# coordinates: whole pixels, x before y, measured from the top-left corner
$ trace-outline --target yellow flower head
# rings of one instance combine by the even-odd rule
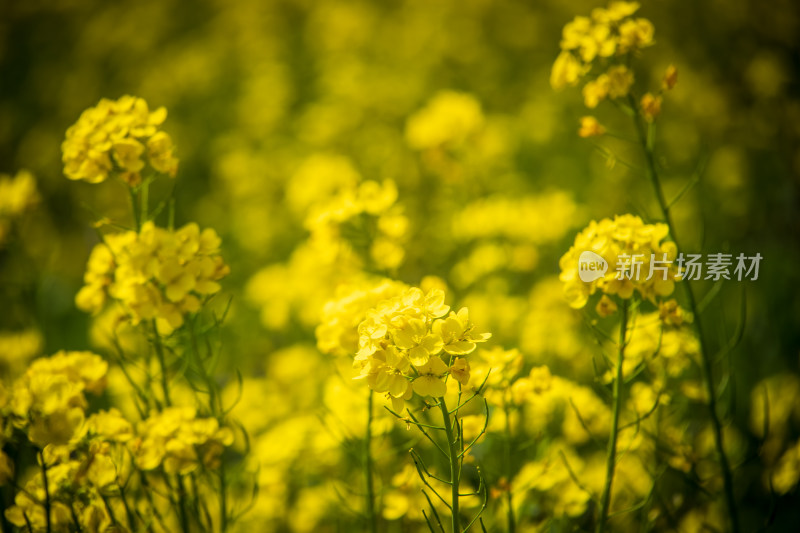
[[[25,170],[21,170],[13,177],[4,174],[0,174],[0,219],[5,218],[13,218],[18,216],[39,202],[39,196],[37,192],[36,180],[32,174]]]
[[[645,120],[650,123],[654,122],[661,110],[662,98],[661,96],[655,96],[650,93],[646,93],[642,98],[640,103]]]
[[[446,390],[445,379],[450,375],[463,384],[469,382],[469,363],[462,357],[476,350],[476,343],[484,342],[491,336],[487,333],[476,333],[469,319],[468,309],[464,308],[457,313],[452,312],[446,316],[450,308],[444,302],[444,292],[435,288],[426,293],[418,288],[407,288],[399,294],[381,301],[366,313],[364,320],[358,325],[358,350],[355,356],[355,367],[360,370],[359,378],[364,379],[374,391],[387,394],[397,408],[402,408],[403,401],[411,398],[413,392],[423,396],[442,396]]]
[[[143,470],[153,470],[163,465],[165,473],[185,475],[194,471],[202,464],[209,468],[217,467],[220,456],[225,448],[233,444],[234,436],[230,428],[220,426],[215,418],[197,418],[195,409],[190,407],[172,407],[150,416],[139,425],[139,436],[131,445],[136,465]]]
[[[550,83],[553,88],[557,90],[569,86],[574,86],[585,73],[586,69],[575,55],[567,51],[562,51],[557,58],[551,71]]]
[[[611,98],[618,98],[627,95],[634,81],[633,73],[625,66],[620,65],[609,68],[607,72],[609,82],[608,83],[608,96]]]
[[[550,82],[554,89],[577,85],[581,78],[592,70],[594,63],[600,58],[604,66],[612,58],[634,54],[654,43],[654,26],[649,20],[632,16],[639,8],[639,3],[614,1],[609,4],[608,8],[598,8],[592,11],[591,17],[577,16],[563,28],[561,44],[561,51],[552,68]],[[607,97],[616,98],[627,95],[633,82],[633,75],[624,65],[628,57],[622,57],[618,64],[615,60],[606,73],[587,83],[583,91],[586,107],[593,108]]]
[[[61,351],[51,357],[37,359],[31,364],[26,372],[13,386],[9,406],[14,424],[27,430],[29,440],[39,446],[43,447],[49,444],[64,445],[80,438],[84,430],[85,410],[87,403],[84,393],[89,392],[96,394],[101,393],[105,387],[108,364],[99,356],[89,352],[69,352]]]
[[[435,149],[443,146],[450,147],[457,147],[463,144],[470,136],[475,134],[483,126],[484,118],[480,104],[473,96],[453,91],[442,91],[433,97],[427,105],[410,117],[407,123],[405,134],[408,144],[416,150]]]
[[[665,72],[664,77],[662,81],[662,90],[672,90],[677,83],[677,79],[678,73],[677,68],[673,65],[669,65]]]
[[[581,118],[580,128],[578,132],[579,136],[585,138],[603,135],[606,130],[595,117],[590,116],[586,116]]]
[[[219,291],[221,287],[218,282],[230,272],[219,253],[220,240],[213,228],[201,231],[196,224],[191,223],[175,231],[158,228],[151,222],[146,222],[138,233],[133,231],[106,236],[105,243],[98,244],[91,253],[84,278],[85,284],[76,297],[76,305],[82,310],[96,314],[100,312],[109,298],[121,304],[134,326],[143,320],[155,320],[161,332],[167,334],[183,324],[185,314],[199,311],[203,299]]]
[[[592,221],[589,226],[577,235],[573,246],[560,260],[561,272],[559,278],[563,282],[565,295],[570,305],[575,308],[581,308],[585,306],[590,296],[598,292],[629,300],[636,291],[644,298],[655,302],[657,297],[665,297],[672,293],[679,272],[674,263],[677,252],[675,245],[671,241],[661,242],[667,237],[668,229],[665,224],[645,224],[640,217],[632,215],[620,215],[612,219],[604,219],[599,222]],[[604,272],[598,270],[596,276],[584,276],[588,281],[581,280],[582,254],[590,254],[595,263],[603,263],[606,267]],[[601,308],[604,313],[611,309],[605,304]]]
[[[84,111],[77,122],[68,129],[62,147],[62,157],[65,175],[70,179],[98,183],[103,181],[116,170],[124,180],[133,186],[141,181],[140,173],[145,167],[144,154],[154,170],[174,177],[177,171],[178,161],[173,154],[174,148],[170,136],[159,129],[167,114],[165,107],[150,111],[146,102],[139,97],[124,96],[115,101],[103,99],[95,106]]]

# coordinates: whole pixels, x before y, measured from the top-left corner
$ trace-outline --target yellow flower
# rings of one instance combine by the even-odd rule
[[[196,224],[191,223],[175,231],[159,228],[151,221],[144,224],[139,233],[132,231],[107,235],[104,243],[98,244],[91,252],[84,280],[86,284],[76,296],[76,305],[81,309],[96,314],[100,312],[109,298],[118,302],[126,312],[134,326],[144,320],[156,320],[160,331],[166,335],[182,325],[186,314],[198,311],[202,305],[201,299],[222,289],[218,281],[230,272],[219,253],[220,240],[213,228],[201,231]]]
[[[438,357],[431,357],[427,363],[417,368],[419,375],[413,382],[413,386],[414,392],[422,396],[442,397],[446,393],[447,389],[443,378],[448,369],[447,365]]]
[[[641,99],[640,103],[645,120],[650,123],[654,122],[660,113],[661,110],[662,96],[655,96],[650,93],[646,93]]]
[[[430,332],[425,322],[420,319],[412,318],[404,321],[405,323],[393,330],[392,334],[395,346],[403,350],[407,350],[408,357],[412,364],[417,366],[426,364],[431,356],[438,354],[442,349],[443,345],[442,336]]]
[[[634,81],[633,73],[626,66],[615,66],[608,69],[607,73],[609,82],[608,85],[608,96],[612,98],[617,98],[627,95]]]
[[[445,319],[438,320],[433,323],[432,331],[441,337],[444,344],[443,348],[446,353],[453,355],[463,355],[468,354],[474,351],[478,342],[484,342],[491,337],[491,333],[473,333],[474,326],[469,322],[469,312],[467,308],[462,308],[456,313],[451,312],[449,316]]]
[[[457,357],[450,368],[438,355],[443,349],[452,355],[463,355],[474,351],[477,342],[482,342],[489,338],[490,334],[475,334],[466,308],[445,318],[440,318],[448,312],[449,306],[444,303],[444,292],[440,289],[432,289],[425,294],[420,288],[405,288],[397,294],[378,302],[373,309],[367,311],[357,329],[359,337],[358,350],[355,354],[354,366],[361,373],[356,379],[365,379],[371,389],[388,395],[397,410],[402,408],[403,402],[411,398],[412,392],[422,395],[441,396],[447,388],[443,378],[449,373],[463,385],[469,381],[469,364],[465,359]],[[395,290],[392,285],[386,285],[384,289]]]
[[[156,170],[171,177],[175,177],[178,167],[179,160],[173,155],[174,149],[170,136],[164,132],[158,132],[147,141],[148,159],[152,167]]]
[[[389,347],[385,350],[381,350],[375,353],[369,362],[368,383],[373,390],[380,393],[385,392],[396,398],[404,397],[407,393],[410,386],[410,382],[406,376],[409,372],[410,364],[407,358],[402,355],[393,347]]]
[[[786,494],[797,485],[800,478],[800,440],[787,450],[780,458],[777,464],[770,475],[771,487],[779,494]]]
[[[419,150],[432,149],[442,147],[458,147],[483,127],[484,118],[480,104],[473,96],[453,91],[442,91],[435,95],[425,107],[411,116],[406,125],[405,136],[408,143],[412,148]]]
[[[140,158],[145,148],[140,142],[135,139],[127,138],[122,138],[112,144],[114,160],[123,170],[134,173],[138,173],[144,166],[144,162]]]
[[[561,273],[559,277],[562,282],[565,296],[572,307],[581,308],[585,306],[590,296],[598,292],[610,295],[615,294],[624,299],[630,299],[636,291],[645,299],[655,302],[657,297],[662,298],[672,293],[679,272],[674,262],[678,252],[673,242],[661,242],[667,237],[668,229],[665,224],[644,224],[640,217],[632,215],[621,215],[611,219],[604,219],[599,222],[592,221],[589,226],[577,235],[573,246],[560,260]],[[579,274],[580,257],[586,251],[601,257],[606,266],[605,273],[589,281],[582,281]]]
[[[585,138],[604,135],[606,129],[599,123],[595,117],[591,116],[585,116],[581,118],[581,124],[578,133],[580,137]]]
[[[678,303],[675,299],[669,299],[671,300],[659,302],[659,319],[666,325],[674,327],[679,327],[685,322],[691,322],[692,318],[691,314],[686,312]]]
[[[607,74],[601,74],[596,80],[588,82],[583,89],[584,103],[589,108],[594,108],[609,95],[610,79]]]
[[[677,83],[677,79],[678,73],[677,68],[673,65],[669,65],[667,68],[662,81],[662,90],[672,90]]]
[[[596,307],[596,311],[599,316],[603,317],[607,317],[613,314],[617,311],[617,307],[616,303],[604,294],[598,302]]]
[[[561,89],[567,86],[573,86],[577,84],[580,77],[584,74],[586,70],[579,60],[570,52],[566,51],[562,51],[557,58],[551,70],[550,85],[556,90]]]
[[[39,196],[37,191],[36,180],[30,172],[25,170],[21,170],[13,177],[4,174],[0,174],[0,219],[17,217],[35,205],[39,202]]]
[[[96,453],[92,458],[86,474],[89,481],[97,488],[102,488],[117,482],[118,477],[118,473],[114,462],[110,456],[104,453]]]
[[[578,48],[585,37],[588,35],[592,28],[592,22],[588,17],[576,16],[571,22],[565,25],[562,31],[562,40],[560,45],[562,50],[572,50]]]
[[[532,391],[537,394],[541,394],[550,390],[552,386],[553,380],[549,367],[542,365],[544,366],[533,367],[530,372],[529,379]]]
[[[179,162],[172,154],[172,144],[168,135],[158,130],[158,126],[166,119],[166,110],[162,108],[150,112],[147,103],[142,99],[129,96],[124,96],[115,101],[103,99],[94,107],[84,111],[77,122],[68,129],[62,147],[62,157],[65,175],[70,179],[98,183],[104,181],[112,171],[119,169],[122,179],[131,185],[137,185],[141,180],[139,173],[146,165],[142,158],[147,145],[148,161],[155,170],[174,177]]]
[[[638,18],[640,19],[629,19],[620,24],[619,29],[620,36],[619,39],[619,47],[621,54],[628,51],[641,49],[654,44],[654,28],[652,23],[646,19]]]
[[[449,369],[450,375],[460,383],[466,386],[470,379],[470,364],[465,358],[457,357]]]
[[[139,425],[139,436],[131,446],[136,463],[142,470],[153,470],[163,465],[165,473],[185,475],[194,471],[202,464],[209,468],[215,465],[224,449],[233,443],[233,432],[228,428],[220,427],[218,421],[212,418],[196,418],[196,409],[189,407],[172,407],[151,415]]]
[[[130,422],[123,417],[119,410],[113,408],[107,411],[103,410],[91,416],[87,421],[87,425],[89,433],[103,438],[104,440],[114,442],[127,442],[133,438],[133,428]]]
[[[602,22],[616,22],[632,15],[639,9],[640,5],[638,2],[612,1],[609,5],[607,9],[599,8],[594,9],[592,13],[592,17],[595,21]]]
[[[35,360],[21,378],[15,382],[11,392],[10,409],[16,426],[27,429],[29,440],[40,447],[44,447],[49,444],[63,445],[79,439],[84,433],[85,410],[87,403],[84,392],[101,393],[105,387],[108,365],[100,356],[87,352],[69,352],[61,351],[50,357]]]

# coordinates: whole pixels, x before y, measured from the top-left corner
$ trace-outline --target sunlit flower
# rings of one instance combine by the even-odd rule
[[[650,123],[654,122],[660,113],[662,101],[662,96],[655,96],[650,93],[646,93],[641,99],[640,103],[643,115],[646,121]]]
[[[140,174],[146,163],[142,158],[147,147],[147,160],[154,170],[174,177],[179,162],[173,155],[172,142],[168,134],[158,129],[166,117],[166,109],[160,108],[151,112],[143,99],[130,96],[124,96],[115,101],[103,99],[95,106],[84,111],[77,122],[68,129],[62,145],[64,172],[69,179],[98,183],[104,181],[113,171],[118,171],[130,185],[137,185],[141,180]]]
[[[151,222],[146,222],[139,233],[133,231],[107,235],[104,243],[99,244],[92,250],[84,277],[85,285],[76,296],[76,305],[83,310],[97,314],[102,310],[109,299],[116,300],[126,311],[134,325],[144,321],[155,320],[161,332],[167,334],[184,324],[184,314],[197,312],[201,306],[201,300],[218,292],[221,288],[218,282],[230,272],[219,253],[220,240],[213,228],[201,231],[196,224],[191,223],[175,231],[158,228]]]
[[[581,124],[578,133],[579,136],[585,138],[603,135],[606,131],[606,130],[595,117],[589,116],[581,117]]]

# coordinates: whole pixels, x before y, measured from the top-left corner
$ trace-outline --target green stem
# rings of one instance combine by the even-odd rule
[[[185,533],[190,533],[188,511],[186,507],[187,497],[188,497],[183,477],[179,473],[177,478],[179,493],[178,495],[179,499],[179,508],[182,532]]]
[[[223,460],[220,465],[220,525],[220,532],[223,533],[227,530],[228,524],[227,501],[227,491],[225,471],[225,465]]]
[[[601,510],[597,528],[597,533],[604,533],[609,512],[616,461],[616,454],[620,414],[622,402],[623,368],[628,316],[628,300],[623,300],[621,308],[621,318],[618,357],[615,380],[613,387],[613,407],[612,424],[610,432],[607,453],[605,484],[601,499]]]
[[[172,405],[169,390],[167,368],[165,356],[163,348],[157,328],[155,320],[152,321],[155,350],[158,358],[161,371],[161,384],[163,391],[165,403],[168,407]]]
[[[506,452],[506,473],[508,486],[506,495],[508,508],[507,511],[508,533],[515,533],[516,528],[515,523],[511,485],[512,473],[512,439],[510,423],[509,409],[507,404],[505,404],[504,408],[506,423],[505,422]]]
[[[450,478],[451,492],[452,528],[453,533],[460,533],[459,498],[460,474],[460,467],[458,443],[454,436],[453,425],[451,421],[444,397],[439,397],[439,404],[442,414],[446,438],[447,440],[451,474]]]
[[[130,531],[135,531],[134,522],[134,518],[126,496],[125,490],[125,486],[117,480],[117,485],[119,489],[120,497],[124,507],[126,514],[128,525]]]
[[[43,487],[45,495],[45,499],[44,503],[46,519],[46,529],[47,533],[52,533],[51,501],[49,490],[46,462],[42,451],[39,452],[40,457],[43,481]]]
[[[127,187],[129,192],[132,214],[133,214],[135,229],[138,234],[141,226],[140,219],[139,211],[137,208],[137,202],[136,195],[132,187]]]
[[[363,452],[364,456],[366,487],[366,508],[369,525],[371,533],[377,533],[377,517],[375,507],[375,497],[373,473],[373,462],[371,452],[373,409],[373,392],[371,389],[369,393],[367,406],[368,410]]]
[[[714,388],[713,369],[707,344],[702,327],[701,319],[691,282],[681,283],[685,290],[690,310],[694,318],[694,324],[698,337],[700,348],[702,377],[708,398],[708,408],[714,433],[715,447],[719,458],[723,476],[724,494],[731,522],[731,529],[733,533],[738,533],[740,529],[733,485],[733,476],[724,447],[722,424],[717,413],[717,400]],[[629,100],[634,113],[633,119],[637,130],[638,136],[644,152],[647,164],[647,173],[656,194],[659,206],[672,239],[677,249],[682,250],[670,214],[670,207],[667,203],[661,186],[655,161],[652,136],[648,137],[646,132],[634,97],[629,94]]]
[[[148,219],[149,188],[149,179],[145,179],[140,186],[140,200],[141,204],[140,214],[141,224],[147,223]]]

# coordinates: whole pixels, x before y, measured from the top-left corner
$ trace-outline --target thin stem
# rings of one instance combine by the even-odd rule
[[[119,489],[121,501],[122,501],[126,514],[128,525],[130,531],[135,531],[133,514],[129,505],[125,492],[125,486],[118,481],[117,484]]]
[[[738,533],[740,530],[736,502],[733,487],[733,476],[727,456],[724,449],[724,445],[721,421],[717,413],[717,400],[714,388],[713,369],[707,344],[703,331],[701,319],[692,285],[688,282],[679,284],[684,287],[700,345],[701,367],[703,380],[708,399],[708,408],[714,433],[715,447],[719,458],[723,476],[724,491],[726,503],[731,521],[731,529],[733,533]],[[640,114],[634,97],[629,94],[629,100],[634,111],[633,119],[647,163],[647,173],[655,191],[659,206],[673,241],[677,249],[681,249],[670,214],[670,207],[667,203],[660,182],[654,156],[652,136],[648,136],[642,123]]]
[[[441,397],[439,403],[442,414],[448,448],[448,456],[450,463],[451,477],[450,475],[451,493],[452,527],[453,533],[460,533],[459,499],[460,469],[459,451],[458,442],[454,438],[454,434],[449,414],[444,397]]]
[[[371,452],[373,409],[373,391],[369,390],[367,408],[368,410],[363,452],[364,456],[366,487],[367,487],[366,496],[366,508],[369,525],[371,533],[377,533],[377,516],[375,510],[375,501],[373,471],[373,464]]]
[[[144,179],[140,187],[140,200],[141,204],[140,215],[142,225],[148,221],[149,188],[149,179]]]
[[[182,533],[190,533],[189,522],[189,517],[187,507],[186,509],[187,497],[188,497],[183,477],[179,473],[177,477],[179,493],[179,508]]]
[[[156,353],[159,361],[161,378],[161,384],[163,391],[165,403],[168,407],[172,405],[169,390],[167,368],[165,356],[159,333],[158,332],[155,320],[152,321],[154,344]]]
[[[220,531],[223,533],[227,530],[228,524],[227,497],[227,489],[225,471],[225,463],[222,461],[219,468],[220,478]]]
[[[620,414],[622,402],[623,367],[628,315],[628,300],[623,300],[621,308],[621,318],[618,357],[616,372],[616,377],[613,387],[613,407],[612,424],[608,442],[605,484],[601,499],[601,511],[596,532],[601,533],[605,531],[609,513],[613,481],[616,463],[616,453]]]
[[[45,497],[44,503],[46,519],[46,529],[47,533],[52,533],[51,501],[47,475],[47,468],[44,456],[42,451],[39,452],[41,462],[41,466],[43,481],[43,486]]]
[[[645,155],[646,163],[646,173],[652,185],[658,201],[659,206],[665,221],[668,227],[673,241],[678,249],[680,248],[674,225],[671,218],[670,207],[667,202],[661,186],[657,171],[651,137],[649,137],[642,123],[635,98],[629,94],[629,100],[631,107],[634,111],[633,120],[635,124],[639,140]]]
[[[506,470],[507,484],[508,482],[507,493],[507,503],[508,507],[507,511],[508,533],[515,533],[516,528],[515,523],[511,485],[512,473],[512,439],[510,419],[510,412],[507,404],[504,404],[505,420]]]
[[[131,186],[126,188],[128,188],[132,212],[134,220],[134,224],[136,232],[138,233],[140,229],[141,225],[139,212],[137,208],[137,203],[136,194]]]

